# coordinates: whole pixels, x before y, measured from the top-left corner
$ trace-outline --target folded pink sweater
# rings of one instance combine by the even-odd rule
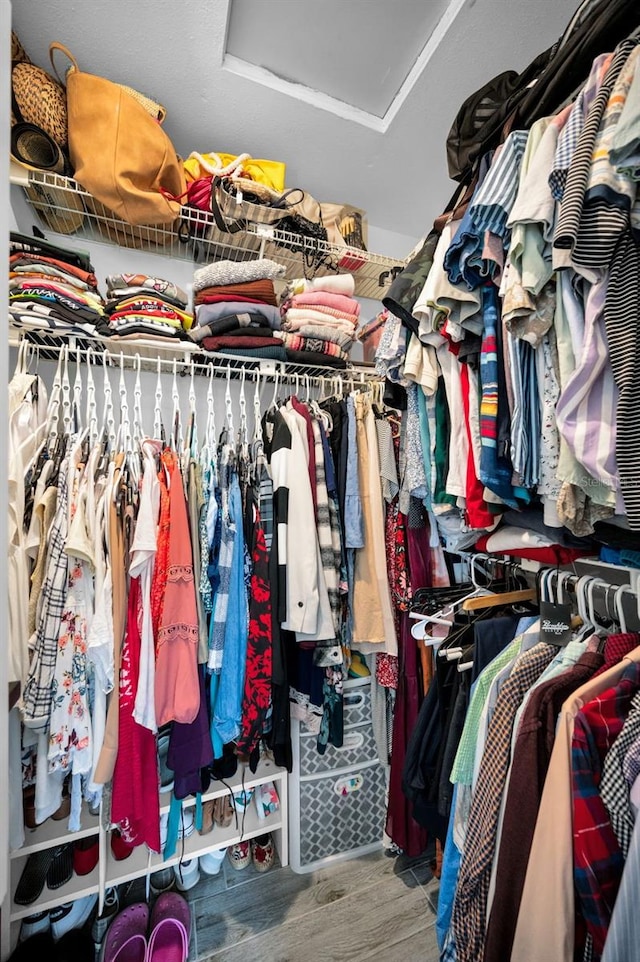
[[[305,306],[313,308],[321,305],[358,316],[360,312],[360,305],[358,301],[353,298],[340,294],[324,291],[315,291],[293,296],[292,300],[293,307],[300,307]]]
[[[341,311],[336,311],[331,307],[290,307],[288,310],[283,312],[282,316],[294,321],[302,317],[311,317],[325,324],[348,324],[352,327],[358,327],[358,318],[351,314],[345,314]]]
[[[310,313],[294,312],[300,316],[296,317],[291,317],[289,312],[283,321],[281,326],[283,330],[293,331],[298,330],[302,327],[310,324],[319,323],[317,318]],[[345,321],[341,321],[337,319],[329,319],[320,323],[324,323],[326,327],[331,328],[354,337],[356,330],[353,325]]]

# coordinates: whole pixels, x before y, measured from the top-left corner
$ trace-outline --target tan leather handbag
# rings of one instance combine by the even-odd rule
[[[59,50],[72,61],[66,77],[69,153],[75,180],[98,201],[124,221],[134,225],[171,225],[179,216],[180,204],[165,197],[163,190],[177,197],[184,193],[186,186],[183,166],[170,140],[157,121],[127,89],[106,79],[81,71],[72,55],[62,44],[55,42],[50,45],[51,61],[55,70],[54,51]]]

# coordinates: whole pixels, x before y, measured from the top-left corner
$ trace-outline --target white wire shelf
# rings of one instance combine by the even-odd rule
[[[9,324],[9,347],[17,348],[23,340],[28,342],[38,356],[45,360],[57,360],[62,348],[67,346],[72,356],[79,352],[85,360],[100,365],[105,362],[117,367],[122,359],[125,367],[132,368],[140,361],[140,368],[145,370],[172,369],[175,364],[178,374],[187,374],[193,362],[195,373],[205,375],[211,373],[236,379],[257,374],[266,380],[278,378],[282,382],[308,379],[320,383],[337,381],[342,384],[354,384],[381,380],[374,367],[367,363],[348,364],[347,368],[341,369],[325,366],[310,365],[222,353],[206,354],[194,342],[162,340],[132,341],[115,337],[94,339],[44,331],[17,328]]]
[[[72,179],[43,171],[21,171],[13,181],[23,187],[27,201],[45,228],[56,233],[137,250],[142,250],[203,264],[223,259],[245,261],[267,256],[285,266],[287,279],[349,272],[354,276],[357,296],[381,300],[395,276],[406,266],[404,261],[352,248],[342,248],[269,227],[249,224],[247,230],[232,234],[223,233],[216,227],[212,214],[183,206],[180,219],[172,226],[132,226],[119,219]]]

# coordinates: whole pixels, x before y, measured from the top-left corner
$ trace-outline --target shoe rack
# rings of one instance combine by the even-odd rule
[[[278,767],[268,757],[262,757],[255,774],[240,762],[235,775],[226,781],[226,786],[219,782],[212,782],[210,790],[203,795],[203,802],[228,795],[230,787],[234,795],[272,781],[280,798],[278,810],[260,819],[253,799],[245,812],[237,812],[228,828],[215,825],[208,834],[201,834],[196,830],[186,838],[178,840],[174,856],[166,860],[143,845],[138,847],[125,859],[116,860],[111,849],[111,830],[102,828],[100,815],[92,815],[83,804],[80,832],[68,833],[67,820],[57,821],[49,819],[33,830],[25,829],[25,845],[9,854],[9,892],[0,912],[2,962],[7,959],[18,939],[22,919],[34,913],[48,910],[91,894],[99,894],[98,907],[101,912],[106,889],[119,885],[204,854],[271,832],[281,865],[286,866],[289,860],[287,770]],[[29,855],[65,843],[70,843],[92,836],[97,836],[99,848],[98,863],[88,875],[79,876],[74,873],[69,882],[52,891],[45,885],[39,898],[29,905],[15,904],[14,894]],[[165,793],[160,796],[161,814],[169,812],[171,794]],[[184,810],[196,805],[195,796],[183,801]]]

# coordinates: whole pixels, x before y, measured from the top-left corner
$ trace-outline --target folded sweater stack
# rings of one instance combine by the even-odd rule
[[[79,251],[69,250],[26,235],[12,233],[10,240],[9,277],[9,314],[13,324],[24,329],[84,337],[108,336],[109,332],[105,317],[104,303],[98,290],[96,277],[88,255]]]
[[[292,281],[286,291],[281,305],[282,323],[281,339],[287,350],[287,359],[294,362],[345,368],[355,336],[361,304],[354,298],[355,283],[352,275],[344,274],[316,278],[312,280],[300,279]]]
[[[188,298],[183,290],[170,281],[141,274],[115,274],[107,277],[107,310],[111,335],[132,340],[155,338],[181,339],[191,327],[193,322],[193,316],[186,311]]]
[[[195,325],[189,336],[206,351],[269,358],[285,361],[286,357],[281,341],[274,335],[280,326],[280,315],[273,281],[285,272],[282,266],[266,258],[248,262],[224,261],[209,265],[195,272],[193,288],[194,292]]]

